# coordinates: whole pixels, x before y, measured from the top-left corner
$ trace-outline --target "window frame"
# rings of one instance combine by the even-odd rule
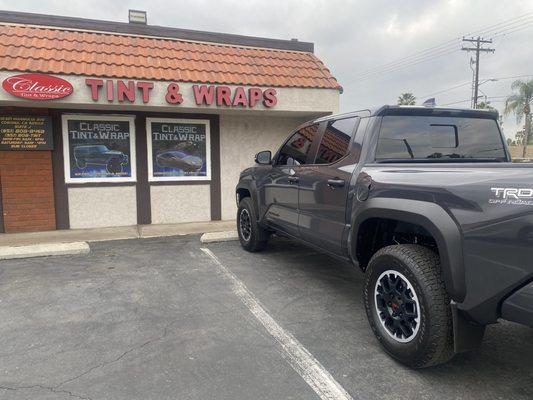
[[[147,144],[147,164],[148,182],[175,182],[198,181],[209,183],[212,178],[211,162],[212,164],[211,149],[211,127],[210,120],[206,119],[176,118],[154,117],[147,117],[145,123],[146,123],[145,127]],[[204,125],[205,129],[206,139],[205,143],[206,149],[205,159],[207,163],[206,174],[205,176],[197,176],[193,175],[187,176],[154,176],[154,165],[152,134],[152,122],[157,123],[176,123]]]
[[[62,137],[63,169],[64,179],[66,184],[79,184],[102,183],[133,183],[137,182],[136,139],[136,115],[122,114],[90,114],[66,113],[61,115]],[[71,176],[70,149],[68,122],[72,120],[77,121],[113,122],[113,121],[126,122],[129,124],[129,149],[130,177],[88,177],[76,178]]]

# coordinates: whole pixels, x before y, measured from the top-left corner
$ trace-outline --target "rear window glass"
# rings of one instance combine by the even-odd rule
[[[496,122],[490,119],[446,117],[408,116],[385,116],[382,122],[376,154],[376,161],[453,159],[499,161],[506,161],[506,155]]]

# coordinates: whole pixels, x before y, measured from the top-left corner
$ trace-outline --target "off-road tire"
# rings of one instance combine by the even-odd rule
[[[363,296],[367,316],[371,327],[380,344],[389,355],[400,362],[412,368],[424,368],[447,362],[454,356],[452,318],[450,302],[441,274],[440,260],[437,254],[431,250],[422,246],[411,244],[389,246],[381,249],[373,256],[367,268]],[[412,335],[409,342],[400,342],[391,335],[383,324],[376,305],[377,292],[377,281],[383,273],[390,270],[396,271],[403,275],[409,282],[416,294],[418,302],[417,308],[420,319],[416,334]]]
[[[112,174],[116,174],[122,172],[122,165],[118,160],[114,159],[112,159],[107,163],[106,168],[107,172]]]
[[[260,226],[257,221],[257,215],[250,197],[245,197],[240,201],[237,213],[237,229],[240,243],[244,249],[250,252],[258,252],[262,250],[266,247],[268,239],[268,232]],[[249,219],[249,226],[247,222]],[[247,227],[244,227],[245,223]]]

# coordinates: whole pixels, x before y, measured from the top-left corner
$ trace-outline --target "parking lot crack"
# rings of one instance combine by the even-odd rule
[[[161,334],[140,344],[130,348],[111,360],[102,362],[88,369],[77,375],[59,383],[54,386],[48,386],[40,384],[17,386],[10,386],[0,385],[0,390],[11,391],[26,390],[39,388],[45,390],[58,394],[65,394],[71,397],[83,400],[93,400],[92,398],[76,394],[71,391],[65,389],[61,389],[62,386],[73,382],[85,376],[98,369],[103,368],[114,363],[118,362],[131,353],[137,351],[158,341],[162,340],[167,337],[170,327],[178,321],[172,321],[164,327]]]
[[[36,389],[41,389],[49,391],[56,394],[66,394],[67,396],[83,400],[93,400],[92,398],[85,396],[76,394],[70,391],[61,389],[59,390],[55,387],[51,387],[43,385],[37,384],[36,385],[12,387],[0,385],[0,390],[13,391],[25,390]]]
[[[53,387],[58,388],[64,385],[71,383],[96,370],[102,368],[120,361],[129,354],[133,352],[141,349],[155,342],[162,340],[167,336],[169,328],[177,321],[173,321],[165,326],[161,335],[146,341],[139,345],[133,347],[127,350],[122,353],[117,357],[111,360],[102,362],[73,377],[66,380]]]

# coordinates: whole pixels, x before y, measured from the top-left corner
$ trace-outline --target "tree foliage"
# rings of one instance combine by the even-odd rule
[[[398,98],[397,104],[400,105],[415,105],[416,103],[416,98],[412,93],[408,92],[404,93],[402,93]]]
[[[523,158],[526,158],[528,143],[531,137],[531,104],[533,101],[533,78],[527,81],[519,80],[514,81],[511,87],[514,93],[507,97],[504,112],[504,114],[509,115],[510,113],[514,113],[516,117],[517,123],[520,123],[525,116],[525,127],[523,137],[519,137],[519,133],[517,133],[516,138],[517,142],[523,143]]]
[[[514,113],[518,124],[522,121],[524,114],[530,114],[531,104],[533,100],[533,79],[527,81],[517,80],[512,83],[511,88],[515,93],[507,97],[504,112],[505,116]]]

